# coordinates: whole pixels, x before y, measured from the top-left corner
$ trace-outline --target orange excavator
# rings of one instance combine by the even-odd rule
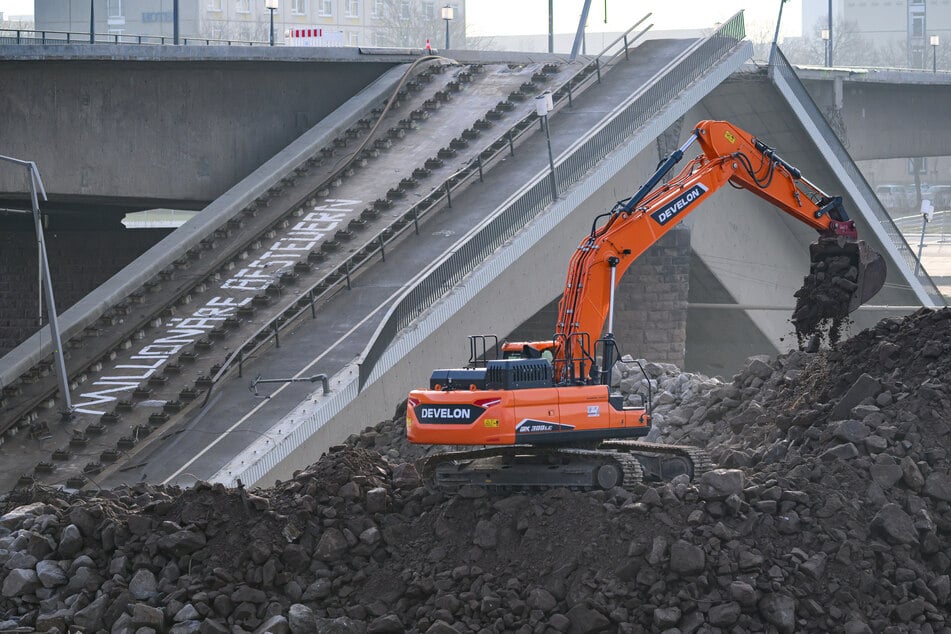
[[[818,231],[821,239],[810,248],[814,272],[832,262],[845,263],[846,274],[835,284],[846,298],[837,305],[825,304],[812,311],[811,318],[841,319],[870,298],[885,284],[885,264],[881,257],[861,241],[839,198],[826,195],[766,144],[726,121],[700,121],[687,142],[666,159],[637,193],[594,219],[591,229],[571,258],[553,340],[538,342],[506,342],[499,348],[497,338],[489,334],[470,337],[470,362],[467,368],[434,370],[428,389],[412,390],[407,400],[406,427],[409,441],[416,444],[481,446],[474,449],[437,453],[421,461],[421,473],[431,487],[451,491],[468,484],[481,487],[607,489],[645,479],[666,480],[681,474],[694,478],[712,465],[704,452],[696,448],[631,440],[648,434],[651,423],[651,397],[638,405],[625,404],[623,395],[611,393],[611,371],[619,352],[612,332],[615,288],[626,270],[642,253],[726,183],[750,191]],[[694,141],[703,151],[667,182],[663,182]]]

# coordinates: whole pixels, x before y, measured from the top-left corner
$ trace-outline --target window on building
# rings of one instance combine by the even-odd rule
[[[359,32],[352,31],[347,34],[348,40],[348,46],[359,46]]]
[[[913,15],[911,22],[912,22],[911,35],[914,37],[924,37],[925,23],[925,19],[923,15]]]
[[[321,16],[334,16],[333,7],[333,0],[319,0],[319,9],[318,14]]]
[[[307,13],[306,0],[292,0],[291,5],[291,10],[292,14],[297,15],[304,15]]]
[[[236,13],[250,13],[251,11],[250,0],[236,0]]]
[[[385,9],[384,0],[372,0],[372,16],[376,18],[381,18],[385,16]]]
[[[222,0],[209,0],[208,6],[208,10],[211,11],[218,12],[222,11]]]
[[[427,19],[433,19],[437,17],[436,13],[435,2],[432,0],[424,0],[422,4],[423,16]]]
[[[359,17],[360,13],[360,0],[345,0],[345,15],[352,18]]]
[[[111,18],[119,17],[123,17],[122,8],[122,0],[107,0],[107,16]]]
[[[400,10],[399,17],[402,19],[410,19],[411,15],[410,8],[410,0],[400,0]]]

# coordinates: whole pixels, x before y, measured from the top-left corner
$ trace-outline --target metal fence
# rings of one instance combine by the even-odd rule
[[[108,33],[91,33],[46,30],[0,29],[0,44],[38,45],[85,44],[124,44],[147,45],[176,45],[175,39],[171,36],[143,35]],[[229,40],[195,37],[180,37],[178,43],[182,45],[196,46],[270,46],[268,41]]]
[[[847,175],[859,190],[861,197],[873,214],[883,230],[910,271],[917,279],[934,305],[943,307],[947,303],[931,278],[920,266],[914,250],[910,247],[840,140],[834,132],[800,80],[794,69],[781,51],[777,50],[772,70],[782,76],[821,134]]]
[[[463,245],[437,265],[412,289],[405,293],[389,312],[366,350],[360,365],[359,389],[363,389],[377,363],[398,332],[410,324],[531,220],[554,201],[548,179],[541,179],[489,221]],[[555,166],[557,189],[563,191],[579,180],[598,162],[627,139],[640,126],[673,100],[675,96],[696,80],[736,46],[746,36],[743,15],[741,11],[649,81],[647,88],[633,98],[621,112],[582,144],[567,158]]]

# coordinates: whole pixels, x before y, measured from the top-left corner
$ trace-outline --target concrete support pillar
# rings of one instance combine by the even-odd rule
[[[657,362],[671,363],[684,368],[686,341],[687,307],[691,255],[689,230],[682,225],[668,233],[636,261],[621,280],[616,296],[615,335],[622,353]]]

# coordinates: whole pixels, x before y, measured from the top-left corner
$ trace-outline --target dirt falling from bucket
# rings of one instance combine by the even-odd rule
[[[841,337],[842,327],[848,320],[850,300],[857,288],[858,270],[849,255],[836,248],[838,241],[834,238],[822,238],[819,242],[819,256],[814,258],[801,288],[795,292],[796,304],[792,318],[800,349],[815,349],[825,337],[831,347],[835,346]]]

